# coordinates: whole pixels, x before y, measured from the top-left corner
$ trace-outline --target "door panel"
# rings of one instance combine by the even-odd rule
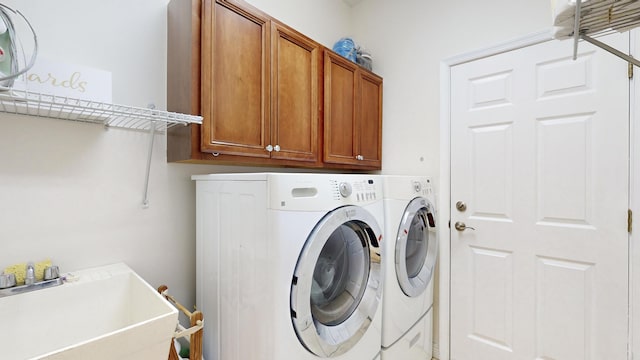
[[[208,0],[203,3],[202,59],[202,111],[205,118],[202,127],[201,152],[217,152],[223,154],[268,157],[265,147],[270,142],[269,123],[269,70],[270,66],[269,57],[270,40],[269,19],[252,14],[235,3]]]
[[[360,82],[361,86],[360,97],[360,116],[358,126],[357,144],[358,154],[362,156],[360,162],[366,165],[380,168],[381,164],[382,122],[382,78],[376,76],[372,74],[360,70]]]
[[[537,316],[536,346],[539,357],[557,359],[593,359],[590,349],[595,345],[591,329],[594,321],[594,280],[595,264],[582,263],[568,260],[559,260],[551,258],[539,257],[536,259],[537,287],[536,301],[538,305]],[[558,336],[558,319],[562,320],[565,324],[562,331],[562,336]],[[612,353],[616,349],[606,349]],[[622,359],[627,357],[615,357]],[[619,350],[618,354],[623,355]],[[614,357],[604,357],[613,359]]]
[[[513,201],[512,197],[513,179],[513,155],[511,151],[513,140],[512,124],[499,124],[495,125],[488,125],[471,128],[472,153],[470,158],[472,170],[472,179],[475,209],[473,217],[505,221],[510,221]]]
[[[451,223],[461,222],[475,229],[451,230],[451,358],[456,360],[533,359],[625,359],[627,350],[628,272],[628,235],[626,231],[628,200],[629,114],[629,86],[625,62],[586,43],[581,43],[577,60],[572,60],[572,42],[551,41],[455,66],[451,72]],[[629,46],[625,35],[607,37],[606,42],[621,50]],[[466,211],[456,211],[456,201],[465,201]]]
[[[331,163],[357,163],[355,158],[356,146],[354,139],[357,134],[355,127],[356,119],[356,95],[357,89],[356,72],[357,66],[338,55],[325,50],[324,64],[325,68],[324,73],[325,80],[324,89],[325,118],[324,123],[324,162]]]
[[[486,249],[475,247],[470,247],[468,260],[471,268],[469,283],[473,286],[470,303],[473,307],[471,313],[473,314],[470,338],[476,341],[502,350],[511,351],[513,344],[513,257],[511,252]]]
[[[321,58],[321,49],[319,44],[293,31],[276,21],[272,21],[272,66],[273,70],[272,83],[272,117],[271,115],[273,146],[278,145],[280,150],[272,152],[271,156],[278,159],[308,161],[314,162],[319,160],[319,104],[320,98],[319,89],[319,69]]]

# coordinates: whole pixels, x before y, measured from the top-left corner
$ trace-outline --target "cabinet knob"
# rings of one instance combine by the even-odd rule
[[[357,155],[356,158],[356,160],[364,160],[364,156],[360,155]]]
[[[274,148],[275,151],[278,152],[282,149],[280,147],[279,145],[275,145]]]
[[[273,147],[270,143],[269,145],[267,145],[265,149],[267,150],[265,151],[271,152],[273,151]]]

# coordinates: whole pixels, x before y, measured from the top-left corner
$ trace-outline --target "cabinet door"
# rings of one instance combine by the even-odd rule
[[[270,157],[265,148],[270,140],[269,113],[270,102],[269,97],[269,52],[270,44],[269,19],[265,16],[245,9],[235,2],[204,0],[202,16],[202,100],[203,123],[201,134],[201,148],[203,152],[263,157]]]
[[[358,83],[356,79],[356,71],[359,66],[328,50],[325,52],[324,95],[324,150],[323,159],[325,163],[344,164],[358,164],[357,156],[356,129],[356,95]]]
[[[381,168],[382,121],[382,78],[371,73],[360,70],[360,96],[357,127],[359,133],[357,146],[359,158],[362,165]]]
[[[271,45],[272,49],[271,108],[271,137],[274,150],[271,154],[271,158],[278,159],[319,162],[319,104],[320,100],[319,83],[319,64],[321,60],[321,48],[319,44],[287,27],[273,20],[271,21],[272,34]]]

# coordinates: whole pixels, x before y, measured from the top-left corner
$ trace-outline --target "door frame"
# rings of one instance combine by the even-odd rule
[[[439,320],[437,333],[438,341],[434,345],[434,357],[443,360],[450,360],[450,283],[451,279],[450,260],[451,235],[450,231],[451,205],[451,148],[451,114],[450,99],[451,83],[450,76],[452,67],[465,63],[549,41],[555,41],[550,31],[545,30],[493,46],[444,59],[440,64],[440,160],[440,184],[438,192],[439,202],[439,216],[438,221],[440,246],[438,268],[439,275],[438,308],[437,316]],[[636,273],[640,267],[640,246],[633,247],[632,234],[629,234],[629,310],[628,353],[630,358],[633,352],[640,353],[640,304],[634,305],[632,299],[640,297],[640,274]],[[640,209],[634,209],[635,204],[640,205],[640,156],[636,155],[636,148],[640,149],[640,141],[640,125],[634,126],[634,122],[630,120],[630,130],[629,149],[630,153],[629,172],[629,208],[640,214]],[[640,50],[640,36],[631,30],[630,37],[630,47],[632,55]],[[630,103],[630,119],[634,119],[636,114],[640,114],[640,101]],[[640,81],[633,81],[630,91],[631,100],[640,92]],[[640,73],[640,68],[634,69]],[[635,225],[640,229],[640,224]]]
[[[637,216],[640,212],[640,155],[637,154],[640,149],[640,124],[635,124],[635,120],[640,119],[640,101],[633,101],[640,93],[640,81],[637,80],[640,73],[640,67],[633,67],[636,74],[631,80],[629,95],[630,97],[630,107],[629,112],[630,120],[629,129],[630,133],[629,146],[630,155],[629,160],[629,208],[637,215],[632,218],[640,220]],[[634,299],[640,299],[640,246],[634,241],[633,230],[629,235],[629,302],[630,306],[629,311],[629,342],[628,349],[629,359],[633,358],[633,353],[640,354],[640,304],[634,304]],[[640,33],[636,30],[629,31],[630,53],[636,57],[640,57]],[[634,227],[638,229],[637,221]]]

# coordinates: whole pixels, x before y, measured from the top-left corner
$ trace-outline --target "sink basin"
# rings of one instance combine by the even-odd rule
[[[0,359],[90,359],[94,360],[131,359],[147,359],[154,360],[167,359],[170,345],[178,320],[178,311],[125,264],[121,263],[74,272],[67,275],[67,281],[59,286],[6,297],[0,299]]]

